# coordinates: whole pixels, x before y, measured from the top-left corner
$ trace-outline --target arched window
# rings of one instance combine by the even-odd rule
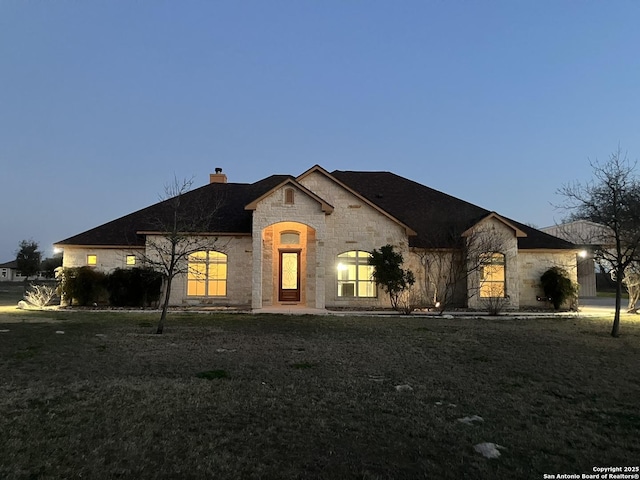
[[[338,255],[337,273],[338,283],[338,297],[376,297],[377,291],[375,283],[372,279],[373,267],[369,265],[368,260],[371,256],[370,252],[360,251],[349,251]]]
[[[227,255],[216,251],[199,251],[189,255],[188,262],[187,285],[187,296],[226,296],[227,290]]]
[[[280,234],[280,244],[299,245],[300,243],[300,235],[298,232],[292,231],[285,231]]]
[[[496,252],[482,254],[480,260],[481,264],[480,275],[480,298],[494,298],[506,296],[506,271],[505,254]]]

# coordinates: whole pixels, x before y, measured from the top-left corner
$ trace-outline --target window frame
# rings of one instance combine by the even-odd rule
[[[282,245],[300,245],[301,240],[301,236],[300,232],[293,230],[286,230],[279,233],[279,244]],[[282,240],[286,238],[285,236],[287,235],[296,236],[296,241],[294,242],[288,242]]]
[[[96,254],[87,254],[86,257],[86,265],[89,266],[93,267],[97,266],[98,262],[98,255]]]
[[[295,203],[295,192],[294,188],[290,187],[288,187],[284,189],[284,202],[282,202],[286,205],[294,205]]]
[[[198,297],[203,298],[226,298],[228,295],[228,255],[223,252],[215,250],[203,250],[191,253],[187,258],[186,296],[190,298]],[[218,275],[218,266],[224,265],[224,277]],[[220,288],[221,285],[224,293],[220,294],[209,292],[213,291],[218,292]],[[195,289],[196,293],[190,293],[191,287]],[[203,259],[197,259],[196,255],[201,257],[205,254]],[[197,293],[203,289],[204,293]],[[193,277],[202,276],[199,278],[191,278]]]
[[[348,250],[337,255],[336,295],[338,299],[377,298],[378,294],[377,286],[372,277],[373,270],[373,266],[369,265],[370,252],[362,250]],[[353,295],[345,295],[344,285],[353,285],[354,290]],[[361,278],[361,273],[364,267],[369,273],[369,278],[365,279]],[[341,279],[341,272],[347,272],[347,278]],[[350,277],[350,273],[354,274],[355,278]],[[366,293],[361,295],[361,290]],[[365,294],[370,291],[371,294]],[[348,254],[356,254],[352,256]]]
[[[494,251],[481,254],[480,261],[479,298],[483,299],[498,298],[507,298],[507,267],[506,256],[504,253]],[[502,276],[498,281],[492,278],[501,270]],[[493,295],[497,291],[501,291],[502,295]]]

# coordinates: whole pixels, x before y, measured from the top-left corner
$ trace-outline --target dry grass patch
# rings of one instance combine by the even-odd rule
[[[594,319],[501,320],[227,315],[171,315],[165,335],[152,335],[155,316],[146,314],[58,312],[60,323],[6,324],[0,338],[0,478],[193,479],[308,478],[542,478],[543,473],[589,472],[594,465],[625,465],[640,457],[637,432],[640,428],[637,400],[640,396],[640,324],[623,322],[621,339],[608,337],[609,321]],[[486,460],[472,448],[483,441],[504,445],[500,459]],[[457,419],[478,414],[484,421],[467,425]]]

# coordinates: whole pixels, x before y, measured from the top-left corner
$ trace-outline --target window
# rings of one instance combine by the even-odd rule
[[[226,296],[227,286],[227,255],[214,251],[200,251],[189,255],[188,262],[187,287],[187,296]]]
[[[280,244],[298,245],[300,242],[300,234],[297,232],[282,232],[280,235]]]
[[[376,297],[377,292],[375,283],[372,280],[373,267],[368,264],[368,260],[371,256],[370,252],[360,251],[349,251],[338,255],[338,297]]]
[[[504,254],[494,252],[481,255],[481,263],[480,298],[487,298],[506,297],[506,291],[505,258]]]
[[[127,255],[125,260],[125,264],[128,266],[134,266],[136,263],[136,259],[135,255]]]
[[[285,197],[283,202],[287,205],[293,205],[294,203],[294,189],[292,188],[286,188],[284,192]]]
[[[91,255],[87,255],[87,265],[92,266],[98,265],[97,264],[97,255],[93,254],[89,254]]]
[[[7,276],[7,271],[6,269],[2,269],[2,270],[1,274],[2,278],[6,278]]]

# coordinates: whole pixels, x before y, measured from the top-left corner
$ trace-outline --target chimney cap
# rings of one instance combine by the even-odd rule
[[[222,168],[220,167],[216,167],[215,169],[215,173],[218,174],[222,173]]]

